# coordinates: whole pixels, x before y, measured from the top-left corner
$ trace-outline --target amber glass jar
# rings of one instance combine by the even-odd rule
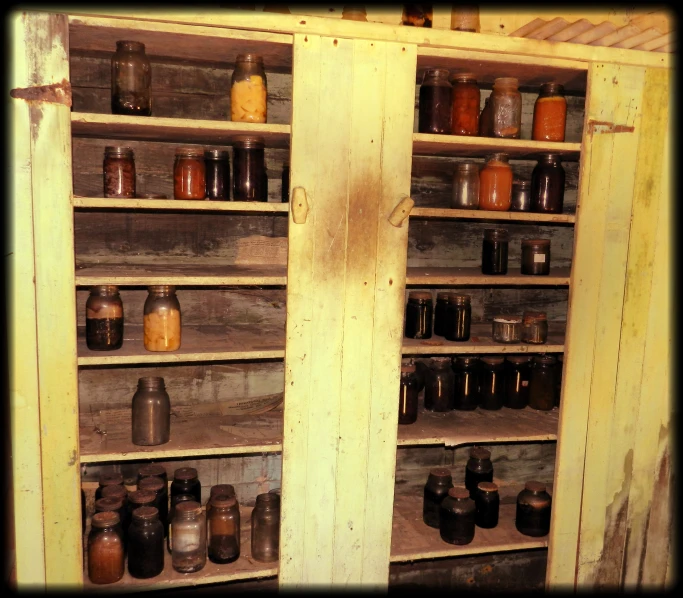
[[[290,171],[290,167],[289,163],[283,163],[283,166],[281,178],[281,203],[285,203],[289,202]]]
[[[498,410],[502,408],[505,394],[505,373],[504,358],[501,356],[487,356],[481,358],[481,363],[479,379],[479,384],[480,396],[479,405],[482,409],[489,410]]]
[[[231,120],[240,122],[263,123],[267,122],[267,82],[263,64],[263,58],[257,54],[250,54],[237,55],[235,66],[231,79],[230,99],[231,103]]]
[[[504,153],[495,153],[487,156],[485,165],[480,172],[479,209],[483,210],[506,211],[510,209],[512,189],[513,173],[508,161],[508,155]]]
[[[526,343],[537,344],[543,344],[547,342],[548,327],[547,316],[545,312],[533,311],[525,311],[523,315],[522,336],[522,341]]]
[[[448,292],[438,292],[434,309],[434,319],[433,334],[441,336],[445,336],[447,324],[447,308],[449,301],[449,296],[452,294]]]
[[[452,102],[451,133],[454,135],[477,136],[479,131],[479,110],[481,98],[480,90],[477,83],[475,75],[471,73],[461,73],[451,77],[452,91]]]
[[[564,358],[562,354],[557,356],[556,373],[556,383],[554,400],[554,404],[556,407],[560,407],[561,391],[562,380],[563,370],[563,364]]]
[[[531,201],[530,194],[531,184],[530,180],[518,179],[513,179],[512,186],[510,211],[519,212],[529,212],[531,209]]]
[[[505,357],[505,387],[504,406],[513,409],[520,409],[524,408],[528,405],[529,395],[529,387],[531,372],[532,356],[513,356]]]
[[[541,85],[539,94],[535,102],[533,115],[532,134],[532,140],[563,142],[565,138],[567,103],[564,93],[564,87],[557,83],[546,83]]]
[[[267,201],[267,191],[265,183],[267,179],[265,165],[264,141],[261,137],[241,136],[233,139],[233,200],[238,201]]]
[[[175,351],[181,347],[181,312],[174,286],[166,285],[154,285],[148,287],[148,294],[144,306],[143,328],[145,349],[149,351]]]
[[[493,317],[492,324],[492,337],[494,342],[503,343],[521,343],[523,319],[521,316],[515,316],[501,315]]]
[[[166,469],[162,465],[153,463],[149,463],[141,466],[138,470],[138,475],[137,479],[138,483],[143,479],[147,477],[159,477],[166,485],[168,481],[168,475]]]
[[[480,366],[480,361],[478,357],[474,356],[458,356],[454,357],[452,367],[454,371],[454,409],[467,411],[476,409],[479,402],[479,382],[478,377]]]
[[[130,147],[116,146],[106,146],[103,161],[103,171],[104,197],[109,198],[136,198],[136,170],[134,158],[134,152]]]
[[[483,274],[492,275],[503,275],[507,274],[508,266],[508,231],[505,229],[485,229],[482,248],[482,263],[481,270]]]
[[[490,450],[480,447],[473,447],[470,451],[469,458],[466,464],[465,479],[465,485],[469,492],[472,499],[474,499],[479,482],[493,482],[493,467]]]
[[[398,423],[402,425],[414,424],[417,419],[418,413],[418,391],[419,384],[416,372],[416,366],[413,364],[405,364],[401,366],[401,372],[399,396],[399,404]]]
[[[142,42],[121,40],[116,42],[116,50],[111,59],[111,108],[112,114],[118,114],[138,116],[151,116],[152,112],[151,81],[151,67],[150,62],[145,52],[145,46]]]
[[[451,472],[447,468],[441,467],[431,469],[423,493],[423,522],[430,527],[439,529],[439,507],[442,501],[448,494],[449,489],[453,487]]]
[[[544,154],[539,159],[532,172],[531,179],[531,211],[539,213],[562,213],[565,182],[565,172],[560,162],[558,154]]]
[[[486,529],[494,528],[498,525],[499,513],[500,499],[497,485],[491,482],[482,482],[478,484],[475,499],[476,511],[475,520],[476,526]]]
[[[193,501],[184,501],[176,505],[169,535],[171,541],[172,563],[173,569],[181,573],[192,573],[200,570],[206,565],[207,549],[207,528],[204,514],[199,502]]]
[[[280,495],[268,492],[257,495],[255,505],[251,517],[251,553],[254,560],[261,562],[275,562],[279,560],[280,505]]]
[[[431,366],[425,383],[424,406],[428,411],[443,412],[448,411],[453,409],[454,394],[454,373],[450,364],[451,361],[449,357],[434,357],[431,361]]]
[[[405,338],[428,339],[432,337],[432,320],[433,310],[432,297],[430,292],[412,291],[408,295],[408,300],[406,308],[405,325]]]
[[[159,511],[153,507],[139,507],[132,513],[132,521],[128,533],[128,571],[133,578],[146,579],[158,576],[164,570],[164,533],[163,526],[159,518]]]
[[[471,161],[463,161],[455,164],[454,168],[452,192],[451,208],[458,209],[479,209],[480,183],[479,165]]]
[[[207,532],[208,556],[211,561],[218,564],[232,563],[240,556],[240,515],[238,502],[234,496],[218,495],[211,499],[211,508],[207,520]]]
[[[492,136],[499,138],[520,139],[521,123],[522,99],[518,87],[518,79],[510,77],[494,79],[491,97],[492,127]]]
[[[155,505],[159,512],[158,516],[163,528],[163,534],[165,538],[168,534],[169,520],[169,504],[168,485],[163,482],[161,478],[154,476],[150,476],[139,481],[137,486],[138,490],[154,492],[156,497]]]
[[[468,341],[470,337],[471,313],[471,298],[469,295],[455,294],[450,294],[447,310],[445,337],[448,340],[461,342]]]
[[[548,275],[550,271],[550,245],[551,243],[549,239],[524,239],[521,243],[521,273],[525,275]]]
[[[123,306],[118,287],[111,285],[98,285],[91,288],[89,296],[86,302],[86,344],[89,350],[102,351],[117,350],[123,345],[124,321]]]
[[[185,200],[204,200],[206,192],[206,166],[204,158],[204,149],[195,147],[178,147],[175,152],[174,175],[174,198]]]
[[[440,505],[439,527],[441,539],[450,544],[461,545],[469,544],[473,540],[475,533],[475,525],[476,505],[466,488],[459,486],[450,489]]]
[[[141,446],[153,446],[167,443],[170,439],[170,398],[166,391],[163,377],[141,377],[138,381],[138,387],[132,399],[132,443]]]
[[[88,569],[88,577],[93,584],[107,584],[116,582],[123,578],[125,558],[123,536],[120,526],[120,518],[118,513],[105,511],[94,514],[91,520],[91,529],[89,533],[87,549]]]
[[[492,120],[491,97],[489,96],[485,98],[484,105],[480,114],[478,135],[482,137],[493,137],[492,126]]]
[[[170,491],[171,499],[177,495],[186,494],[194,496],[195,501],[201,504],[201,484],[198,478],[198,474],[196,469],[191,467],[183,467],[175,470],[173,479],[171,484]]]
[[[205,197],[209,200],[230,200],[230,169],[229,152],[224,150],[208,150],[204,152],[205,170]]]
[[[449,73],[448,69],[432,68],[425,71],[419,93],[418,126],[418,132],[436,134],[451,134],[452,86],[448,79]]]
[[[516,506],[516,513],[515,524],[518,531],[525,535],[535,537],[539,537],[547,535],[550,529],[551,503],[552,501],[544,483],[536,481],[528,481],[525,485],[525,489],[518,494]]]
[[[554,407],[556,387],[556,358],[551,355],[539,355],[534,357],[529,387],[529,407],[534,409],[548,411]]]
[[[106,473],[102,472],[99,477],[99,483],[95,493],[95,500],[102,498],[102,492],[105,487],[115,485],[124,487],[124,482],[123,477],[121,473],[113,472]]]

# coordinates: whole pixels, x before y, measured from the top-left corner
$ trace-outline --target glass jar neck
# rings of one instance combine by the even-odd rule
[[[171,296],[175,295],[175,286],[151,286],[147,288],[149,294],[155,296]]]
[[[439,69],[430,69],[425,72],[423,79],[423,85],[426,84],[430,85],[437,84],[446,86],[451,87],[451,84],[448,79],[449,74],[447,70]]]
[[[546,154],[541,156],[540,156],[538,160],[539,163],[548,164],[559,164],[559,158],[557,155],[551,154]]]
[[[539,93],[540,97],[549,96],[563,96],[564,92],[564,88],[561,84],[553,83],[548,83],[541,85]]]
[[[486,158],[486,165],[503,165],[507,166],[509,163],[509,157],[505,154],[492,154]]]
[[[493,90],[504,91],[517,91],[518,87],[518,80],[514,78],[499,78],[494,81],[493,86]]]
[[[118,287],[109,285],[102,285],[90,288],[90,294],[100,296],[110,296],[112,297],[119,296],[119,291]]]
[[[164,379],[161,377],[143,377],[138,380],[138,389],[153,389],[164,390],[165,386]],[[147,476],[150,477],[155,477],[153,476]]]
[[[116,44],[117,50],[129,52],[145,53],[145,47],[144,43],[135,41],[117,41]]]
[[[257,496],[255,506],[262,508],[279,508],[280,504],[280,497],[276,494],[266,494]]]

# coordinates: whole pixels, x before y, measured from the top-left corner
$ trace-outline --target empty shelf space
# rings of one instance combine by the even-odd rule
[[[528,223],[555,224],[574,224],[576,220],[576,214],[548,214],[525,212],[474,210],[455,209],[445,208],[413,208],[410,214],[410,219],[472,220],[495,221],[504,221]]]
[[[203,212],[210,211],[244,213],[285,214],[289,211],[289,203],[259,202],[231,201],[189,200],[165,199],[127,199],[96,197],[81,197],[73,196],[73,208],[80,210],[114,210],[131,211],[135,210]]]
[[[504,275],[491,275],[483,274],[480,267],[468,268],[408,267],[406,285],[435,286],[457,285],[484,286],[494,285],[507,286],[568,286],[570,281],[570,268],[551,268],[549,275],[535,276],[519,274],[519,266],[508,267],[508,273]]]

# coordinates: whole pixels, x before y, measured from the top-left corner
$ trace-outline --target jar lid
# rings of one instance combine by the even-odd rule
[[[521,324],[523,320],[521,316],[516,316],[501,315],[493,317],[493,322],[497,323],[510,324]]]
[[[163,377],[158,377],[150,376],[148,377],[140,377],[138,380],[138,386],[146,388],[165,388],[164,379]]]
[[[527,179],[514,179],[512,183],[513,188],[515,187],[517,188],[526,189],[530,188],[531,184],[531,181]]]
[[[109,486],[102,488],[101,494],[102,498],[106,498],[113,497],[119,498],[123,500],[127,500],[128,490],[122,485],[113,485]]]
[[[535,322],[540,322],[547,321],[547,313],[540,311],[525,311],[523,317],[523,324],[531,324]]]
[[[232,143],[233,147],[237,147],[243,149],[261,149],[265,147],[264,137],[255,136],[241,135],[232,138]]]
[[[430,292],[422,291],[411,291],[408,295],[408,300],[425,301],[432,301],[432,296]]]
[[[236,58],[236,62],[248,62],[263,63],[263,57],[260,55],[252,53],[246,53],[244,54],[239,54]]]
[[[154,293],[174,293],[177,288],[173,285],[151,285],[147,287],[149,292]]]
[[[109,473],[104,473],[100,474],[99,481],[99,486],[118,485],[123,485],[123,474],[115,472],[111,472]]]
[[[540,364],[551,365],[557,363],[557,359],[554,356],[550,355],[541,354],[534,357],[534,362]]]
[[[198,478],[197,468],[187,467],[183,467],[175,470],[174,475],[174,479],[181,480],[190,480]]]
[[[435,366],[442,367],[447,365],[450,366],[451,360],[451,358],[447,356],[436,356],[431,359],[432,364]]]
[[[451,497],[457,499],[466,499],[470,498],[470,494],[466,487],[462,486],[456,486],[449,489],[448,494]]]
[[[510,356],[506,356],[506,360],[516,365],[521,365],[530,363],[532,360],[532,356],[526,355],[512,355]]]
[[[148,193],[136,193],[136,198],[145,199],[168,199],[168,196],[166,194],[150,192]]]
[[[471,72],[463,72],[459,73],[455,73],[451,75],[451,81],[464,82],[469,82],[471,81],[476,82],[476,75]]]
[[[416,366],[413,364],[405,364],[407,365],[402,365],[400,369],[401,373],[414,373],[416,370]]]
[[[105,146],[105,155],[120,155],[128,157],[134,157],[134,151],[131,147],[125,146]]]
[[[139,490],[148,490],[156,492],[162,490],[166,485],[163,480],[159,477],[153,476],[143,478],[139,481],[137,486]]]
[[[545,154],[540,154],[538,159],[539,163],[540,161],[549,162],[555,162],[560,160],[560,155],[558,154],[547,153]]]
[[[270,507],[275,507],[279,506],[280,502],[280,494],[271,492],[263,493],[257,495],[256,500],[256,505],[264,505]]]
[[[119,294],[119,287],[114,285],[95,285],[90,288],[90,292],[96,294],[112,295]]]
[[[525,489],[532,492],[538,493],[546,491],[546,486],[544,483],[537,481],[527,481],[525,484]]]
[[[204,155],[205,159],[224,160],[229,160],[229,151],[223,150],[211,149],[213,150],[205,150]]]
[[[156,507],[150,506],[143,506],[137,508],[133,510],[132,515],[133,519],[139,521],[151,521],[159,518],[159,511]]]
[[[547,82],[540,85],[540,93],[562,94],[564,93],[564,89],[563,85],[555,82]]]
[[[498,491],[498,487],[495,483],[491,482],[480,482],[477,486],[478,489],[484,492],[496,492]]]
[[[478,363],[481,359],[477,356],[459,355],[455,357],[455,363],[459,364],[466,365],[466,366]]]
[[[123,499],[120,497],[112,496],[101,498],[95,501],[95,511],[115,511],[123,507]]]
[[[128,498],[129,502],[137,504],[142,504],[151,503],[156,500],[156,493],[150,490],[137,490],[129,492]]]
[[[111,511],[104,511],[93,514],[91,521],[91,526],[98,528],[112,527],[120,522],[120,517],[118,513]]]
[[[495,228],[491,229],[484,229],[484,238],[487,240],[494,240],[507,241],[509,237],[508,230],[500,228]]]
[[[212,507],[221,508],[228,508],[233,506],[237,504],[237,501],[234,495],[224,494],[215,494],[210,498],[210,502]]]
[[[451,293],[447,291],[442,291],[444,292],[437,292],[437,296],[436,297],[437,301],[448,301],[451,294]]]
[[[449,70],[447,69],[435,67],[436,68],[427,68],[425,71],[425,76],[429,75],[448,78],[449,74]]]
[[[430,476],[438,478],[442,480],[452,479],[451,472],[448,468],[442,467],[438,467],[430,470]]]
[[[548,239],[523,239],[521,242],[522,247],[527,247],[542,248],[544,249],[550,246],[551,241]]]
[[[461,162],[456,162],[454,165],[455,170],[468,172],[478,170],[480,165],[472,161],[463,161]]]
[[[466,305],[471,303],[471,296],[463,294],[458,294],[452,293],[449,298],[450,303],[457,305]]]
[[[495,78],[493,82],[493,87],[499,86],[500,87],[512,86],[517,87],[519,83],[518,79],[513,77],[501,77],[499,78]]]
[[[200,503],[194,500],[188,500],[175,504],[175,513],[183,516],[196,514],[200,514],[202,510]]]
[[[481,358],[482,362],[487,364],[490,365],[498,365],[503,363],[504,361],[504,357],[494,356],[485,356]]]
[[[502,152],[497,152],[486,155],[485,160],[486,162],[493,161],[508,163],[509,159],[509,154]]]
[[[210,490],[210,496],[219,495],[224,495],[235,496],[235,490],[233,485],[229,484],[218,484],[212,486]]]
[[[166,477],[167,475],[166,469],[162,465],[154,463],[149,463],[151,464],[146,464],[140,467],[138,471],[138,476],[141,477],[157,476],[158,477]]]
[[[195,146],[182,146],[175,149],[175,155],[181,157],[203,157],[204,153],[203,147]]]
[[[470,457],[476,459],[483,460],[490,459],[491,453],[490,451],[482,447],[473,447],[470,451]]]

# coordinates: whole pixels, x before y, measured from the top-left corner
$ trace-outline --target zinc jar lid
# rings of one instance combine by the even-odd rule
[[[422,291],[410,291],[408,297],[408,301],[420,301],[418,302],[427,301],[432,301],[432,296],[430,292]]]
[[[236,58],[236,62],[246,62],[263,63],[263,56],[253,53],[246,53],[244,54],[239,54]]]
[[[523,317],[523,324],[531,324],[535,322],[540,322],[547,321],[547,313],[540,311],[525,311]]]
[[[495,483],[491,482],[480,482],[477,487],[480,490],[484,492],[488,492],[492,493],[498,491],[498,487]]]
[[[547,94],[564,94],[564,89],[563,85],[555,82],[547,82],[540,85],[540,93]]]
[[[105,511],[115,511],[123,507],[123,497],[110,496],[101,498],[95,501],[95,510],[100,512]]]
[[[111,473],[102,473],[99,478],[99,486],[118,485],[123,485],[124,482],[122,473],[113,472]]]
[[[132,518],[137,521],[151,521],[159,518],[159,512],[157,508],[152,506],[143,506],[137,508],[133,510],[132,514]]]
[[[448,494],[451,497],[457,499],[466,499],[470,498],[470,494],[468,490],[463,486],[456,486],[449,489]]]
[[[235,496],[235,490],[233,485],[229,484],[218,484],[211,487],[210,492],[210,496],[218,495],[222,495]]]
[[[263,149],[265,146],[264,138],[257,136],[240,135],[233,138],[232,143],[233,147],[236,147],[242,149]]]
[[[229,151],[223,150],[212,149],[210,150],[205,150],[204,155],[205,159],[218,160],[229,160]]]
[[[164,388],[164,377],[145,376],[147,377],[140,377],[138,380],[138,386],[141,388]]]
[[[103,511],[94,514],[91,519],[91,523],[93,527],[100,528],[112,527],[120,522],[120,517],[118,513],[111,511]]]
[[[175,153],[176,157],[203,157],[204,153],[203,147],[191,146],[182,146],[176,148]]]
[[[433,477],[438,478],[442,480],[447,480],[452,478],[451,472],[448,468],[442,467],[438,467],[430,470],[429,475]]]
[[[131,503],[138,504],[146,504],[153,503],[156,499],[156,493],[150,490],[137,490],[129,493],[128,498]]]
[[[138,490],[147,490],[155,492],[162,490],[166,484],[164,482],[160,477],[151,476],[141,479],[138,483]]]
[[[189,480],[196,479],[198,476],[197,469],[190,467],[183,467],[175,470],[174,474],[174,478],[178,480]]]
[[[550,355],[538,355],[534,357],[534,362],[537,363],[541,364],[550,365],[557,363],[557,359],[554,356]]]
[[[489,365],[499,365],[503,363],[504,363],[504,357],[492,356],[486,356],[481,358],[481,361]]]
[[[532,480],[525,483],[525,489],[534,493],[538,493],[546,491],[546,485],[541,482]]]
[[[490,451],[482,447],[473,447],[470,451],[470,457],[481,460],[490,459],[491,453]]]
[[[146,464],[140,467],[137,474],[141,477],[146,477],[153,476],[164,477],[168,475],[165,469],[162,465],[158,464],[150,463],[152,464]]]

